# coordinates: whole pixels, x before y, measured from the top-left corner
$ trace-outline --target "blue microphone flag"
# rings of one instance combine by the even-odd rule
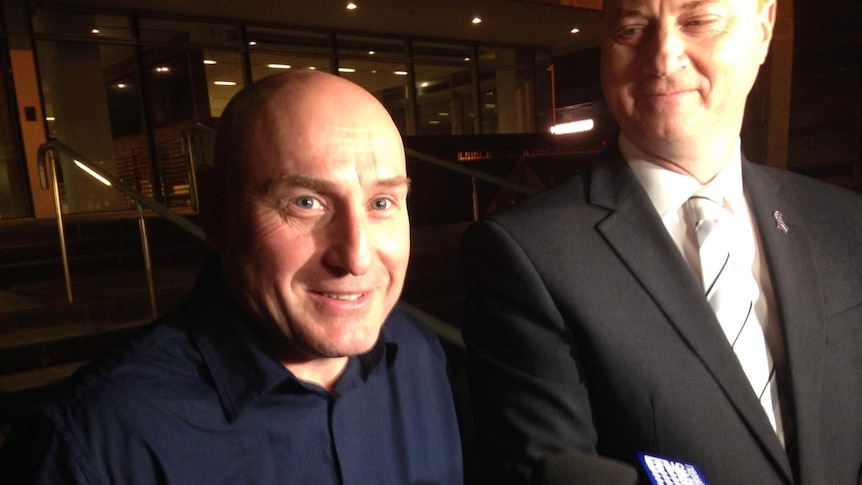
[[[639,452],[638,455],[646,471],[646,473],[653,485],[709,485],[699,470],[694,464],[678,461],[667,458]]]

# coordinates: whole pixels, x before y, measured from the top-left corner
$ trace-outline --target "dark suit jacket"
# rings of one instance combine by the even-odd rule
[[[468,312],[463,333],[468,346],[471,396],[487,484],[522,483],[542,456],[565,450],[594,452],[637,465],[639,451],[697,464],[711,485],[817,484],[834,485],[861,483],[862,457],[862,196],[784,171],[743,162],[743,176],[774,285],[790,380],[783,398],[795,425],[787,452],[781,447],[694,276],[668,234],[646,193],[619,154],[614,151],[595,169],[472,226],[464,236],[462,254],[469,287]],[[780,211],[789,231],[778,230],[774,211]]]

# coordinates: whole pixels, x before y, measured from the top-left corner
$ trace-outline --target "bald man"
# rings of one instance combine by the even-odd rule
[[[324,73],[300,72],[269,77],[244,89],[229,103],[219,124],[214,167],[203,167],[199,172],[200,216],[216,255],[206,263],[188,300],[124,348],[76,375],[63,397],[40,406],[38,418],[14,431],[7,445],[0,481],[70,483],[432,484],[462,483],[460,439],[442,349],[434,335],[395,306],[402,288],[409,256],[409,224],[406,202],[409,186],[401,137],[387,112],[371,94],[344,79]]]

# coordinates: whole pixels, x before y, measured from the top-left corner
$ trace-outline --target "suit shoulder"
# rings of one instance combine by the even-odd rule
[[[848,209],[852,213],[862,216],[862,194],[830,183],[784,169],[762,166],[758,166],[757,170],[762,170],[778,182],[782,188],[792,193],[793,197],[804,205],[818,208],[830,209],[830,211]]]

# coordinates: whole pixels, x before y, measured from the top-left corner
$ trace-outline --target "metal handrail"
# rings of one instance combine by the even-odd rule
[[[62,210],[57,173],[57,164],[60,159],[60,153],[67,155],[78,165],[84,167],[91,175],[134,200],[138,211],[138,222],[151,308],[153,318],[159,316],[149,248],[149,243],[143,211],[144,207],[155,212],[201,241],[205,241],[205,236],[201,227],[189,221],[163,206],[151,198],[141,194],[81,155],[67,145],[56,140],[40,145],[37,155],[38,163],[46,168],[45,173],[50,177],[54,198],[66,290],[66,296],[69,303],[74,303]]]

